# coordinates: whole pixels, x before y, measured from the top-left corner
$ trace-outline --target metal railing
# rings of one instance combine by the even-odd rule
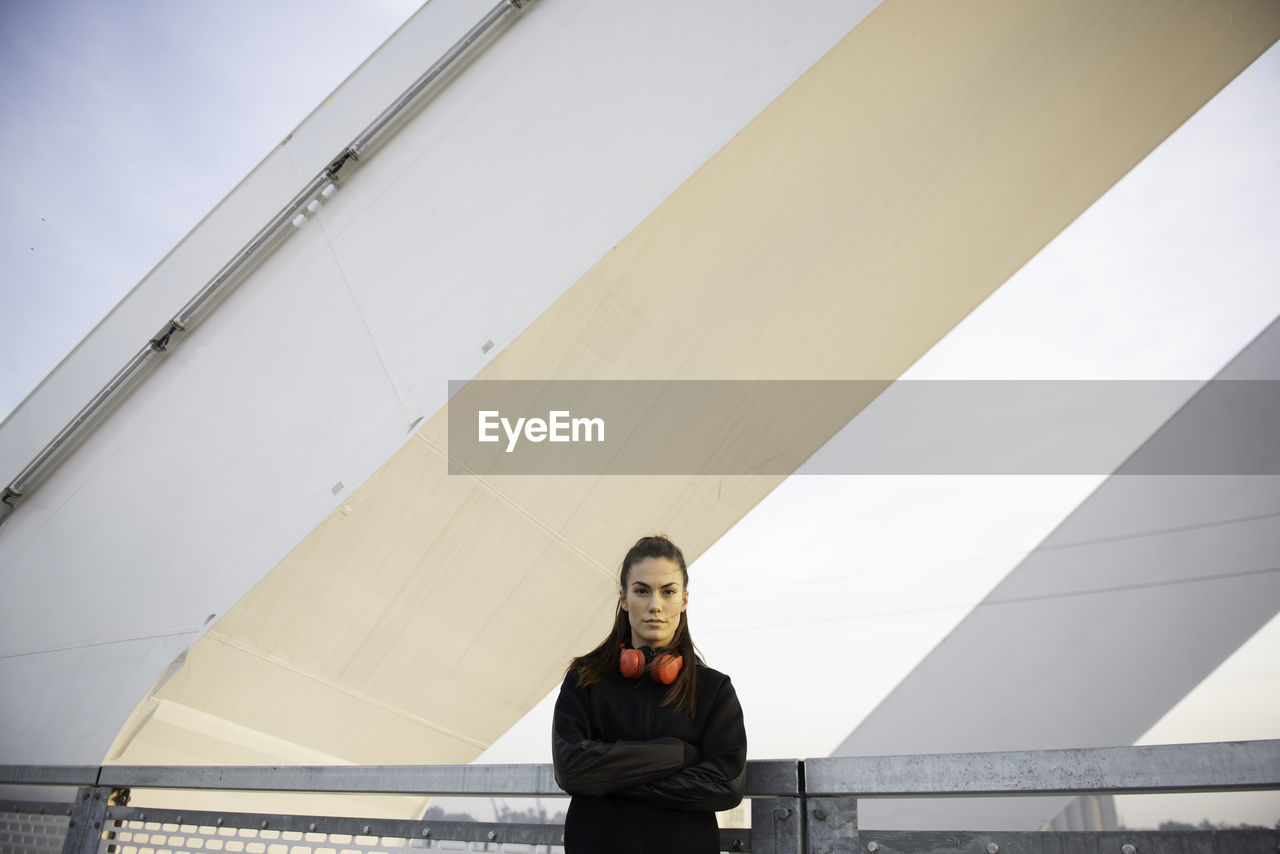
[[[990,753],[852,757],[748,762],[747,795],[751,804],[751,827],[721,829],[722,851],[762,854],[904,854],[908,852],[970,852],[988,854],[1023,852],[1217,852],[1274,854],[1280,846],[1280,830],[937,832],[867,830],[858,825],[859,798],[956,797],[1214,792],[1280,789],[1280,740],[1202,744]],[[126,805],[131,790],[158,789],[521,797],[562,796],[549,765],[290,767],[33,766],[0,765],[0,786],[74,786],[79,790],[72,804],[0,800],[0,851],[50,850],[50,818],[66,819],[63,854],[157,854],[187,850],[283,854],[299,851],[388,852],[408,849],[562,851],[563,827],[551,825],[236,813],[201,810],[197,795],[189,811]],[[20,829],[5,838],[7,826]]]

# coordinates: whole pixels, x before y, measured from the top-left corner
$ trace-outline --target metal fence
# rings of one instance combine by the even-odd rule
[[[1146,854],[1152,852],[1246,854],[1280,851],[1280,830],[1045,832],[943,832],[869,830],[859,827],[857,805],[861,798],[1172,793],[1280,789],[1280,740],[1202,744],[1042,751],[755,761],[748,763],[747,792],[751,807],[751,827],[721,829],[722,851],[762,854],[926,854],[1019,854],[1023,852]],[[533,797],[562,795],[549,765],[301,767],[0,766],[0,787],[77,787],[73,803],[0,801],[0,852],[61,851],[65,854],[166,854],[220,852],[235,854],[408,854],[409,849],[545,852],[563,851],[563,826],[547,825],[236,813],[127,806],[127,792],[142,789],[211,790],[459,796]]]

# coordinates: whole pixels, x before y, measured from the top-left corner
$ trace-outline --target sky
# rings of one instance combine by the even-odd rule
[[[422,4],[416,0],[361,0],[354,15],[351,4],[324,0],[285,0],[176,3],[158,0],[104,3],[87,0],[3,0],[0,11],[0,154],[11,167],[0,203],[0,316],[13,358],[0,361],[0,418],[4,418],[176,243]]]
[[[9,167],[0,206],[0,314],[11,357],[0,362],[0,417],[13,409],[120,299],[246,174],[419,6],[411,0],[363,0],[359,7],[322,0],[97,3],[78,0],[5,0],[0,5],[0,151]],[[1280,312],[1276,242],[1280,194],[1280,53],[1273,49],[913,367],[914,377],[1207,379]],[[751,731],[753,758],[824,756],[1026,553],[1096,486],[1100,478],[791,477],[695,563],[690,608],[699,645],[709,662],[732,673],[745,654],[740,616],[746,609],[764,614],[756,628],[795,648],[837,649],[855,632],[881,639],[877,660],[860,674],[862,693],[830,716],[814,710],[808,727],[784,726],[769,683],[739,684],[745,707],[761,709]],[[1278,737],[1280,620],[1274,620],[1144,737],[1146,743]],[[1165,819],[1272,822],[1280,818],[1280,796],[1264,793],[1196,800],[1182,816],[1132,799],[1121,799],[1122,820],[1134,825]],[[480,757],[482,762],[547,762],[550,697]],[[852,566],[838,539],[855,518],[862,557]],[[830,607],[833,578],[845,597],[863,604],[851,611]],[[770,567],[786,567],[782,591],[769,583]],[[747,562],[765,569],[744,579],[735,568]],[[1155,330],[1135,347],[1133,328]],[[912,535],[927,521],[931,537]]]

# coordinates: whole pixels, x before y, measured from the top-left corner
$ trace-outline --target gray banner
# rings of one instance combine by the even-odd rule
[[[801,381],[475,381],[450,383],[449,426],[450,472],[492,475],[590,475],[1000,474],[1280,474],[1280,380],[1156,381]]]

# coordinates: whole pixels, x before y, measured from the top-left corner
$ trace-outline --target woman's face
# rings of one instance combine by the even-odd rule
[[[679,625],[680,617],[687,607],[688,593],[683,584],[683,574],[678,564],[668,559],[647,557],[631,565],[626,588],[620,593],[621,606],[628,614],[632,637],[632,646],[669,647]]]

